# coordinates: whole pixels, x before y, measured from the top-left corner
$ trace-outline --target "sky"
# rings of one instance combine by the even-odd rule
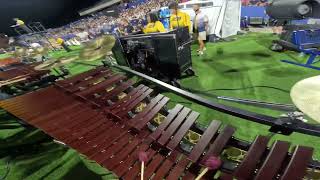
[[[77,12],[81,9],[89,7],[101,0],[0,0],[0,33],[4,33],[12,36],[14,31],[9,27],[14,24],[13,18],[19,18],[26,22],[27,25],[30,22],[35,22],[39,21],[43,23],[47,27],[53,27],[60,26],[79,18],[79,16]]]

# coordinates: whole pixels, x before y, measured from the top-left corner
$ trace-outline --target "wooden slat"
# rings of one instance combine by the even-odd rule
[[[84,104],[79,102],[77,102],[71,105],[67,106],[60,107],[62,108],[60,109],[59,109],[52,111],[49,112],[45,115],[38,117],[33,118],[27,121],[33,124],[37,123],[43,120],[47,120],[56,118],[58,116],[72,111],[72,109],[79,107],[84,107]]]
[[[147,91],[142,94],[138,97],[134,99],[133,100],[130,104],[127,105],[119,112],[118,113],[119,116],[123,116],[127,115],[129,111],[133,110],[134,106],[135,107],[149,96],[153,91],[153,89],[148,89]]]
[[[125,76],[120,75],[116,75],[96,85],[90,87],[84,90],[77,93],[78,96],[87,96],[103,89],[113,84],[125,79]]]
[[[34,125],[41,127],[41,129],[42,129],[47,132],[53,132],[53,133],[66,130],[66,129],[70,129],[80,124],[86,123],[88,121],[94,118],[94,117],[98,115],[89,110],[85,110],[85,108],[81,113],[77,113],[71,112],[67,115],[65,116],[56,116],[60,118],[58,119],[51,119],[47,121],[42,121]]]
[[[103,128],[105,130],[110,128],[114,124],[110,121],[107,121],[103,118],[92,118],[94,119],[93,121],[89,120],[88,123],[85,124],[80,126],[76,126],[75,128],[71,129],[65,129],[62,133],[56,132],[58,133],[54,133],[58,136],[60,135],[62,140],[65,142],[70,142],[75,141],[79,139],[83,139],[85,137],[90,135],[91,134],[95,131],[101,132]]]
[[[63,140],[67,138],[73,138],[72,134],[73,134],[71,129],[67,128],[61,128],[64,126],[53,125],[55,126],[45,127],[41,126],[43,131],[50,135],[56,139],[61,140]],[[86,117],[84,120],[86,121],[81,121],[79,122],[83,122],[87,121],[92,124],[95,117],[93,116],[90,117]],[[75,141],[80,139],[80,137],[76,139],[73,140]]]
[[[48,87],[48,88],[37,90],[39,91],[30,92],[30,93],[8,99],[0,101],[0,104],[2,108],[10,108],[12,106],[21,105],[21,101],[22,102],[29,100],[35,99],[33,98],[39,95],[37,94],[47,93],[47,91],[52,91],[53,89],[52,87]]]
[[[145,144],[143,144],[140,146],[127,157],[123,162],[119,162],[119,165],[117,167],[109,169],[112,170],[117,176],[121,177],[125,175],[125,174],[129,169],[129,168],[133,166],[136,161],[137,161],[139,152],[147,152],[148,148],[149,150],[149,145]]]
[[[164,121],[164,122],[161,123],[157,128],[149,137],[150,138],[154,140],[157,140],[161,135],[164,130],[169,126],[172,121],[172,119],[173,121],[181,110],[182,110],[183,106],[179,104],[175,106],[176,107],[172,109],[169,114]]]
[[[79,148],[79,150],[88,151],[93,147],[95,146],[96,148],[97,144],[98,144],[107,137],[118,134],[121,132],[121,127],[120,127],[115,124],[114,125],[110,127],[104,131],[99,131],[101,132],[96,131],[86,136],[82,139],[78,141],[71,142],[70,144],[72,147]]]
[[[144,175],[144,179],[150,179],[150,177],[154,174],[157,169],[161,164],[164,160],[165,158],[164,156],[160,154],[156,154],[152,160],[148,165],[149,166],[146,166],[145,174]],[[138,177],[139,178],[141,178],[140,174]]]
[[[5,71],[0,71],[0,80],[3,81],[11,79],[16,77],[19,76],[28,74],[29,73],[19,70],[21,69],[15,68],[17,69],[12,69]]]
[[[128,88],[134,84],[135,83],[131,80],[126,81],[128,82],[124,82],[122,83],[114,89],[109,92],[104,93],[106,94],[102,94],[102,96],[98,99],[100,103],[105,103],[106,100],[109,100],[114,97],[128,89]]]
[[[70,144],[75,147],[77,146],[79,147],[80,146],[79,150],[91,158],[97,159],[98,158],[95,157],[99,157],[98,160],[99,159],[108,158],[100,154],[100,153],[105,151],[106,150],[115,143],[121,141],[119,140],[124,139],[124,141],[129,142],[127,135],[131,135],[127,133],[126,134],[125,130],[121,129],[117,126],[113,125],[106,128],[105,127],[105,131],[100,131],[99,133],[93,132],[96,133],[92,135],[92,137],[93,141],[89,141],[84,138],[82,138],[86,140],[79,139],[80,145],[79,144],[79,143],[76,144],[72,142]],[[99,141],[100,139],[101,143],[92,142],[96,140]],[[132,137],[130,136],[129,136],[130,139]],[[81,143],[83,143],[82,147]]]
[[[66,98],[58,103],[57,98],[48,98],[48,101],[45,103],[40,102],[37,104],[38,103],[27,102],[23,102],[21,103],[25,106],[18,109],[5,108],[7,111],[22,119],[27,119],[28,121],[32,121],[33,119],[47,115],[49,110],[50,111],[53,112],[61,109],[61,107],[68,106],[78,106],[75,104],[79,104],[80,103],[76,102],[69,98]]]
[[[89,113],[93,111],[91,110],[85,110],[79,113],[74,113],[70,114],[64,118],[59,119],[51,121],[50,122],[50,123],[42,121],[42,122],[38,124],[42,126],[41,127],[47,131],[52,131],[57,128],[57,127],[62,129],[65,128],[70,128],[76,125],[80,122],[84,122],[98,115],[95,113]]]
[[[197,176],[193,174],[189,171],[186,173],[187,174],[183,176],[182,179],[183,180],[195,180],[195,179]]]
[[[100,133],[104,133],[102,132],[108,130],[113,127],[114,127],[114,125],[113,123],[109,121],[105,121],[102,119],[96,123],[92,123],[95,125],[88,128],[82,127],[84,128],[71,132],[65,131],[62,133],[66,135],[61,135],[57,133],[57,135],[60,135],[62,141],[67,143],[67,144],[83,139],[87,138],[85,137],[93,136],[92,134]],[[68,133],[65,133],[66,132]]]
[[[86,143],[93,143],[91,144],[99,143],[99,140],[110,136],[113,133],[120,133],[121,129],[121,128],[118,124],[112,123],[111,124],[111,125],[107,127],[101,127],[98,128],[94,131],[90,133],[86,134],[86,136],[82,137],[80,137],[80,139],[86,141]],[[81,142],[69,142],[72,144],[81,146]],[[108,131],[109,133],[105,132]],[[120,132],[115,132],[118,131]]]
[[[180,178],[188,165],[189,165],[190,161],[186,158],[183,157],[176,165],[172,170],[168,176],[167,178],[168,180],[171,179],[169,180],[179,179],[179,176]]]
[[[106,160],[101,164],[108,169],[112,169],[118,165],[122,161],[126,160],[126,159],[135,149],[141,142],[141,139],[137,138],[134,138],[128,145],[116,154],[114,156],[112,159]]]
[[[147,88],[144,85],[140,84],[140,85],[129,92],[126,97],[120,100],[119,100],[113,104],[110,108],[112,110],[114,109],[115,110],[121,107],[122,104],[125,103],[130,100],[132,96],[136,94],[137,92],[143,88]]]
[[[190,109],[185,107],[177,117],[168,128],[162,135],[159,140],[158,143],[161,145],[165,145],[171,137],[183,122],[187,116],[191,111]]]
[[[125,100],[120,100],[119,102],[121,103],[116,103],[116,105],[114,105],[113,104],[112,111],[114,114],[118,114],[120,112],[126,111],[127,106],[132,102],[139,97],[145,92],[149,90],[150,90],[150,88],[146,86],[143,86],[141,89],[137,90],[133,90],[133,92],[128,95],[123,99]]]
[[[106,160],[110,160],[111,156],[121,151],[122,150],[127,149],[127,146],[130,146],[130,142],[133,137],[131,135],[127,134],[126,134],[120,138],[120,139],[111,144],[107,144],[103,149],[103,150],[97,152],[89,158],[95,159],[97,163],[102,164],[107,164]],[[138,143],[138,141],[135,141],[134,144]]]
[[[266,180],[270,179],[271,180],[275,178],[277,174],[280,170],[282,164],[285,159],[289,149],[290,145],[288,142],[281,141],[277,141],[273,146],[269,153],[269,154],[266,159],[262,166],[259,170],[255,178],[257,180]]]
[[[295,150],[289,163],[282,176],[281,175],[281,180],[298,180],[303,179],[304,175],[305,177],[307,166],[308,168],[308,163],[312,160],[313,148],[301,146],[297,146]]]
[[[225,147],[230,139],[234,133],[235,132],[235,128],[229,125],[227,125],[224,129],[218,136],[210,146],[209,149],[205,155],[203,159],[205,160],[209,158],[211,156],[219,156],[222,152]]]
[[[104,134],[100,134],[96,137],[90,142],[87,144],[90,144],[90,147],[88,148],[83,149],[83,152],[85,152],[87,156],[91,156],[95,154],[97,152],[103,150],[103,149],[106,145],[111,143],[117,141],[117,139],[127,134],[127,128],[118,128],[114,127],[110,129],[108,133]],[[93,147],[95,148],[90,148]]]
[[[134,124],[136,124],[135,127],[138,130],[142,130],[142,128],[146,126],[148,122],[150,122],[161,109],[168,103],[169,99],[170,98],[165,97],[153,108],[152,109],[145,117],[140,119],[140,121],[138,121]]]
[[[82,80],[87,78],[88,77],[93,76],[100,73],[101,71],[106,70],[108,70],[104,67],[97,67],[96,69],[92,69],[88,71],[75,76],[69,78],[65,80],[56,82],[56,84],[60,86],[67,87],[73,85],[75,85],[77,83],[82,81]]]
[[[174,163],[174,162],[168,159],[166,159],[159,169],[158,168],[158,172],[157,170],[153,179],[156,180],[161,180],[165,179],[165,177],[171,169],[173,167]]]
[[[139,173],[140,173],[141,162],[137,161],[136,162],[130,170],[129,168],[129,170],[123,178],[123,179],[127,180],[131,180],[136,179],[136,178],[138,174]],[[152,149],[150,149],[147,151],[148,157],[153,157],[157,152]],[[148,164],[151,160],[151,158],[148,158],[147,162],[144,163],[147,165],[148,165]],[[138,155],[136,155],[137,160],[138,159]]]
[[[201,138],[197,144],[193,147],[192,151],[188,157],[188,159],[194,162],[197,162],[200,157],[203,153],[206,147],[207,147],[211,140],[217,132],[218,131],[221,124],[221,122],[219,121],[212,121],[208,128],[205,130],[204,134],[202,134]]]
[[[262,157],[262,156],[266,149],[269,141],[269,138],[264,136],[258,136],[254,142],[251,146],[245,158],[237,169],[234,175],[236,178],[243,179],[252,179],[252,176],[254,172],[257,167],[256,167]]]
[[[218,178],[221,180],[233,180],[233,175],[225,173],[221,173],[223,174]]]
[[[31,93],[21,96],[20,96],[10,99],[3,101],[1,101],[1,107],[10,111],[15,112],[15,110],[29,110],[32,108],[37,107],[35,108],[39,107],[39,103],[46,103],[45,99],[43,98],[49,98],[50,100],[50,97],[57,96],[61,95],[62,93],[51,87],[45,89]],[[35,99],[38,99],[38,102],[36,103],[35,104]],[[51,99],[56,100],[56,97],[55,99],[51,98]]]
[[[33,125],[40,128],[44,131],[48,133],[53,133],[61,131],[64,131],[64,129],[72,127],[71,124],[74,126],[74,124],[88,120],[92,119],[92,118],[96,115],[89,112],[91,111],[83,111],[83,113],[74,114],[76,113],[71,113],[67,116],[58,116],[61,118],[57,119],[50,119],[50,121],[42,121]],[[70,125],[69,122],[72,122]]]
[[[85,80],[83,80],[75,85],[74,85],[68,89],[71,92],[76,92],[80,90],[80,88],[86,88],[86,87],[91,85],[100,79],[103,78],[107,79],[108,77],[112,76],[112,73],[109,71],[105,71],[107,72],[104,72],[92,77],[92,78]]]
[[[63,137],[64,139],[62,140],[71,146],[81,146],[81,144],[82,142],[85,146],[87,142],[88,142],[90,138],[95,138],[100,135],[105,133],[105,131],[110,131],[115,128],[117,128],[114,123],[113,125],[112,123],[110,124],[103,125],[99,127],[93,131],[87,132],[84,134],[73,136],[67,137]]]
[[[129,125],[133,127],[136,125],[134,124],[138,124],[139,120],[143,119],[146,115],[149,112],[157,105],[159,101],[160,101],[165,97],[161,94],[158,94],[157,96],[153,98],[149,104],[144,108],[142,112],[138,113],[134,118],[129,121]]]
[[[193,111],[188,117],[177,132],[168,144],[167,147],[168,149],[173,150],[176,148],[182,139],[186,134],[191,127],[199,116],[200,114],[196,112]]]
[[[84,121],[79,121],[75,120],[74,122],[69,122],[68,125],[62,125],[65,127],[62,129],[66,129],[66,131],[70,131],[70,133],[74,132],[79,133],[77,132],[81,129],[89,129],[91,125],[94,125],[95,123],[102,122],[103,124],[107,124],[106,122],[107,120],[104,116],[98,113],[91,112],[93,113],[90,114],[93,114],[92,118]],[[103,123],[104,121],[105,123]]]

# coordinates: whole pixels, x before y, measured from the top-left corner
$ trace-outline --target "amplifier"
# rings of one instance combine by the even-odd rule
[[[191,58],[191,42],[187,28],[179,28],[179,29],[171,31],[164,33],[142,34],[136,35],[125,36],[118,38],[116,43],[113,49],[113,53],[119,65],[126,66],[152,76],[160,78],[164,77],[169,79],[170,81],[177,78],[180,78],[183,73],[190,69],[192,65]]]

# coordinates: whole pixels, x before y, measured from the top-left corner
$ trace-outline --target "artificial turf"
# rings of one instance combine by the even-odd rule
[[[12,56],[9,54],[0,54],[0,60],[3,59],[10,57]]]
[[[319,71],[300,67],[280,62],[281,59],[290,59],[298,61],[305,61],[307,56],[302,57],[298,53],[292,52],[279,53],[270,51],[269,48],[271,41],[277,37],[270,34],[262,34],[253,33],[235,37],[237,40],[230,42],[208,43],[206,54],[200,57],[196,56],[196,45],[193,46],[193,68],[196,72],[196,76],[187,78],[181,80],[182,87],[190,90],[213,101],[241,108],[252,111],[274,116],[280,116],[281,112],[217,100],[215,96],[226,96],[280,103],[292,103],[290,97],[289,92],[292,86],[298,81],[311,76],[319,75]],[[53,143],[51,139],[39,130],[22,127],[20,124],[16,123],[14,118],[2,111],[1,110],[0,133],[0,178],[8,172],[6,179],[114,179],[115,177],[106,170],[93,162],[80,155],[75,151],[66,147]],[[202,114],[197,122],[205,126],[212,120],[219,120],[226,124],[234,125],[237,129],[235,137],[252,142],[257,135],[269,135],[268,129],[269,127],[230,116],[207,108],[191,102],[172,93],[166,92],[162,93],[171,98],[171,106],[178,102]],[[320,158],[319,138],[295,133],[290,136],[274,135],[271,140],[276,140],[280,139],[292,142],[292,145],[300,144],[315,147],[314,158]],[[93,67],[72,63],[67,66],[70,70],[72,74],[78,74]],[[74,47],[73,53],[67,53],[63,51],[57,51],[50,54],[54,58],[77,55],[82,47]],[[278,89],[262,87],[259,86],[268,86],[278,88]],[[89,62],[98,65],[99,61]],[[315,123],[311,119],[309,123]]]

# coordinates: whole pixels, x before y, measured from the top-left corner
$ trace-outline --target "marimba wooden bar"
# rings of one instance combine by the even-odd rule
[[[49,87],[17,97],[0,102],[0,106],[12,114],[30,124],[42,130],[49,135],[75,149],[114,173],[120,178],[128,180],[140,178],[140,163],[137,155],[141,152],[146,152],[148,156],[145,169],[144,178],[157,180],[194,179],[204,167],[205,161],[210,157],[220,157],[224,164],[217,170],[212,170],[202,179],[212,179],[214,175],[221,179],[231,179],[235,178],[240,180],[251,179],[263,180],[268,179],[301,179],[307,176],[306,171],[312,160],[313,148],[297,145],[292,153],[289,149],[291,143],[283,141],[275,141],[272,146],[268,147],[270,139],[265,136],[258,136],[254,142],[245,149],[240,146],[235,147],[233,142],[246,143],[236,139],[232,136],[236,131],[235,127],[228,125],[223,126],[219,120],[213,120],[206,129],[199,128],[196,123],[200,114],[187,107],[179,104],[169,110],[166,106],[170,99],[161,94],[157,94],[154,90],[142,84],[137,85],[131,80],[122,75],[113,73],[110,69],[99,67],[98,68],[59,82]],[[231,146],[246,154],[242,159],[236,161],[226,156]]]

